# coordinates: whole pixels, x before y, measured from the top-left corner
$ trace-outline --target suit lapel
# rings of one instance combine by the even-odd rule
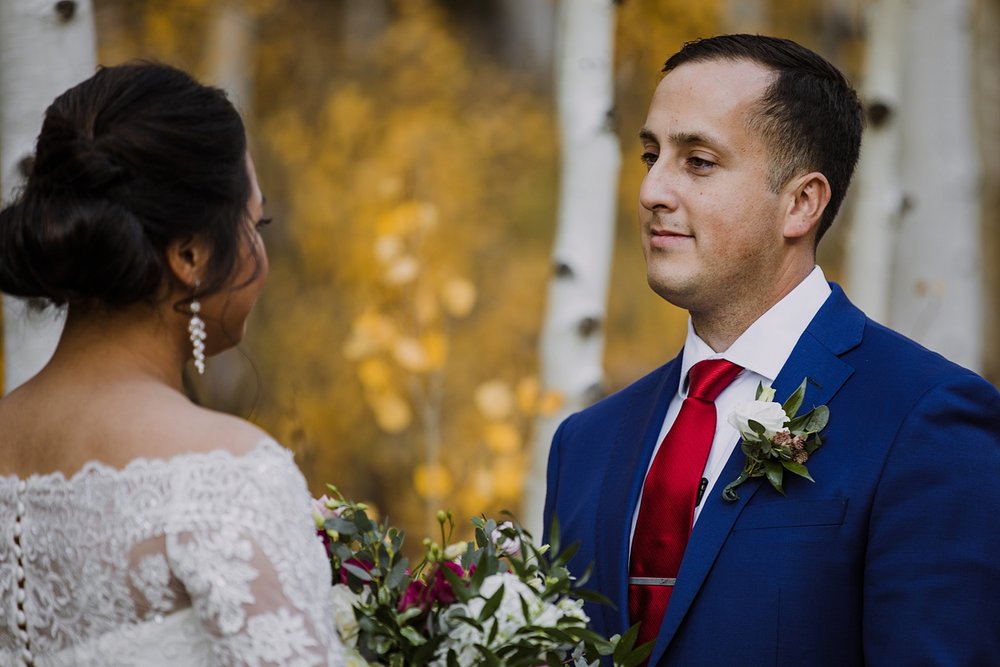
[[[776,391],[776,400],[782,401],[790,395],[805,378],[809,378],[802,410],[828,403],[853,372],[853,368],[841,360],[838,356],[860,343],[865,321],[864,315],[848,301],[839,286],[831,284],[833,292],[800,338],[773,385]],[[648,664],[656,665],[665,652],[703,584],[740,513],[763,483],[763,478],[751,479],[738,487],[739,500],[731,503],[721,499],[722,488],[740,474],[745,459],[741,448],[737,446],[708,497],[689,540],[665,617],[660,629],[656,646]],[[822,447],[814,456],[824,455]]]
[[[596,521],[596,544],[595,582],[598,588],[611,599],[616,607],[603,606],[604,628],[611,634],[624,632],[629,626],[627,595],[628,559],[631,523],[647,468],[669,403],[675,394],[679,383],[681,355],[659,370],[652,391],[638,392],[623,415],[602,486]]]

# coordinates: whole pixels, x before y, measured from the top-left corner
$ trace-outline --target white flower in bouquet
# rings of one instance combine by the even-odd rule
[[[515,536],[509,536],[505,533],[513,531],[514,526],[511,521],[503,521],[491,534],[491,539],[498,551],[505,556],[516,557],[520,557],[521,553],[521,542],[519,538]]]
[[[478,595],[467,602],[453,605],[441,616],[442,630],[447,637],[437,650],[430,667],[446,667],[449,650],[454,651],[459,665],[475,664],[481,654],[474,647],[479,646],[495,649],[510,643],[518,631],[529,625],[539,627],[554,627],[563,618],[571,617],[585,624],[590,620],[582,610],[583,601],[563,598],[554,603],[543,600],[536,589],[518,578],[515,573],[502,572],[487,577],[483,582]],[[463,621],[460,616],[477,620],[487,600],[502,588],[503,592],[500,604],[494,613],[482,622],[482,631],[470,623]],[[555,649],[556,642],[550,642]]]
[[[356,647],[359,630],[354,608],[360,601],[360,596],[353,592],[346,584],[336,584],[331,588],[332,615],[339,634],[344,644],[350,647]]]

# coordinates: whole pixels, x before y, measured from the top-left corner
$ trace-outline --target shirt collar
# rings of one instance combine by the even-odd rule
[[[725,352],[717,353],[695,333],[690,317],[688,319],[688,329],[682,359],[679,393],[685,395],[688,370],[695,364],[705,359],[722,358],[739,365],[763,377],[769,383],[774,381],[802,334],[831,292],[822,269],[817,265],[804,280],[747,328]]]

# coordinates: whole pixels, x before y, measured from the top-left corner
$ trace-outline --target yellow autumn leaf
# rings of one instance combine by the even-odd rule
[[[522,445],[522,440],[520,432],[514,425],[509,422],[503,421],[489,423],[484,430],[484,437],[490,450],[496,454],[513,454],[518,452]]]
[[[522,495],[524,480],[524,467],[520,457],[502,457],[495,461],[492,467],[493,471],[493,486],[496,496],[503,500],[510,500],[519,499]]]
[[[390,318],[369,308],[355,319],[350,333],[342,348],[343,355],[349,360],[358,361],[372,355],[389,346],[397,336],[396,327]]]
[[[430,361],[427,352],[421,342],[411,337],[404,337],[397,340],[392,350],[393,357],[398,364],[407,371],[414,373],[422,373],[427,371],[430,367]]]
[[[353,330],[374,340],[378,345],[383,346],[390,344],[398,336],[397,327],[391,318],[370,308],[356,318],[352,325]]]
[[[415,316],[419,325],[424,326],[428,326],[438,319],[440,311],[440,305],[437,296],[432,288],[423,285],[422,288],[416,290],[416,293],[413,298],[413,307]]]
[[[447,281],[442,287],[441,294],[442,302],[446,311],[453,317],[458,318],[468,317],[474,307],[477,299],[477,293],[475,285],[466,279],[454,278]]]
[[[388,265],[402,255],[405,249],[402,239],[399,236],[388,234],[377,236],[374,245],[374,254],[376,258],[380,263]]]
[[[539,414],[545,417],[552,416],[562,408],[564,404],[564,397],[561,392],[553,391],[548,391],[543,394],[539,404],[538,410]]]
[[[374,392],[381,392],[390,388],[392,380],[392,369],[386,361],[380,358],[368,358],[358,364],[357,371],[360,380],[365,389]]]
[[[512,414],[514,403],[514,396],[509,384],[502,380],[492,380],[481,384],[475,389],[474,400],[477,408],[483,416],[489,419],[498,421],[506,419]]]
[[[391,286],[399,286],[408,284],[414,281],[418,276],[420,272],[420,263],[416,258],[411,255],[406,255],[395,258],[389,265],[383,276],[385,283]]]
[[[342,347],[342,353],[347,360],[354,361],[358,361],[378,352],[380,348],[372,338],[362,335],[357,332],[352,332]]]
[[[439,219],[439,209],[435,204],[427,202],[418,203],[416,214],[417,224],[417,228],[422,231],[427,231],[437,226]]]
[[[451,492],[454,485],[452,474],[444,465],[437,463],[435,464],[418,464],[415,468],[413,474],[414,486],[418,494],[425,498],[440,497],[446,496]]]
[[[538,408],[540,392],[541,392],[540,383],[536,376],[527,376],[520,379],[516,386],[515,391],[517,406],[520,412],[526,415],[534,415]]]
[[[404,181],[399,175],[392,175],[390,176],[384,176],[377,181],[376,186],[376,191],[379,196],[385,199],[391,199],[399,197],[404,188]]]
[[[441,332],[435,331],[431,331],[424,334],[421,338],[421,344],[426,356],[428,370],[439,370],[444,366],[448,353],[448,340]]]
[[[374,414],[377,425],[384,432],[394,434],[404,431],[411,424],[413,415],[409,403],[398,393],[389,391],[366,394],[367,400]]]
[[[437,224],[439,216],[437,207],[433,203],[410,200],[399,204],[379,216],[376,222],[376,230],[378,234],[408,235],[416,232],[429,230]]]

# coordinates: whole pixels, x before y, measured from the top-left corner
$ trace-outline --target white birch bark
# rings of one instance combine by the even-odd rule
[[[972,105],[971,0],[911,0],[906,7],[903,60],[906,64],[903,91],[901,176],[910,201],[902,218],[896,248],[890,315],[891,326],[974,371],[981,368],[982,324],[982,293],[980,259],[980,171]]]
[[[553,257],[554,271],[548,290],[547,310],[540,343],[541,371],[543,385],[564,395],[564,405],[560,413],[537,420],[522,514],[524,525],[535,534],[541,533],[548,453],[552,435],[562,419],[593,401],[600,394],[603,381],[604,323],[614,236],[617,184],[621,158],[617,138],[609,121],[614,105],[613,82],[613,49],[615,14],[612,0],[564,0],[559,7],[559,46],[557,52],[557,94],[562,154],[559,213]]]
[[[534,71],[548,70],[552,66],[553,48],[552,31],[556,13],[553,3],[530,0],[503,0],[500,6],[503,20],[504,49],[507,61],[522,66],[528,66]]]
[[[731,33],[767,33],[769,22],[769,0],[727,0],[724,13],[726,30]]]
[[[879,0],[868,6],[865,71],[862,91],[868,122],[863,141],[861,158],[855,178],[855,201],[846,260],[846,281],[852,300],[874,320],[887,324],[889,320],[892,270],[894,263],[894,242],[903,211],[904,194],[901,179],[901,84],[904,66],[903,27],[906,21],[906,0]]]
[[[219,4],[211,25],[207,57],[209,74],[211,83],[224,89],[232,102],[241,112],[245,121],[249,114],[253,90],[253,54],[256,27],[254,16],[239,2],[225,2]]]
[[[1000,386],[1000,310],[997,306],[1000,301],[1000,112],[1000,8],[998,0],[977,0],[974,20],[976,49],[974,95],[974,102],[977,112],[977,131],[983,183],[980,228],[983,236],[984,300],[984,338],[987,342],[983,347],[983,376]]]
[[[0,154],[0,194],[6,202],[23,182],[20,163],[33,154],[44,111],[57,95],[94,73],[96,62],[96,45],[93,13],[90,0],[57,3],[51,0],[1,0],[0,5]],[[9,392],[35,374],[50,359],[62,327],[62,314],[52,309],[39,313],[28,313],[22,300],[4,296],[4,391]]]

